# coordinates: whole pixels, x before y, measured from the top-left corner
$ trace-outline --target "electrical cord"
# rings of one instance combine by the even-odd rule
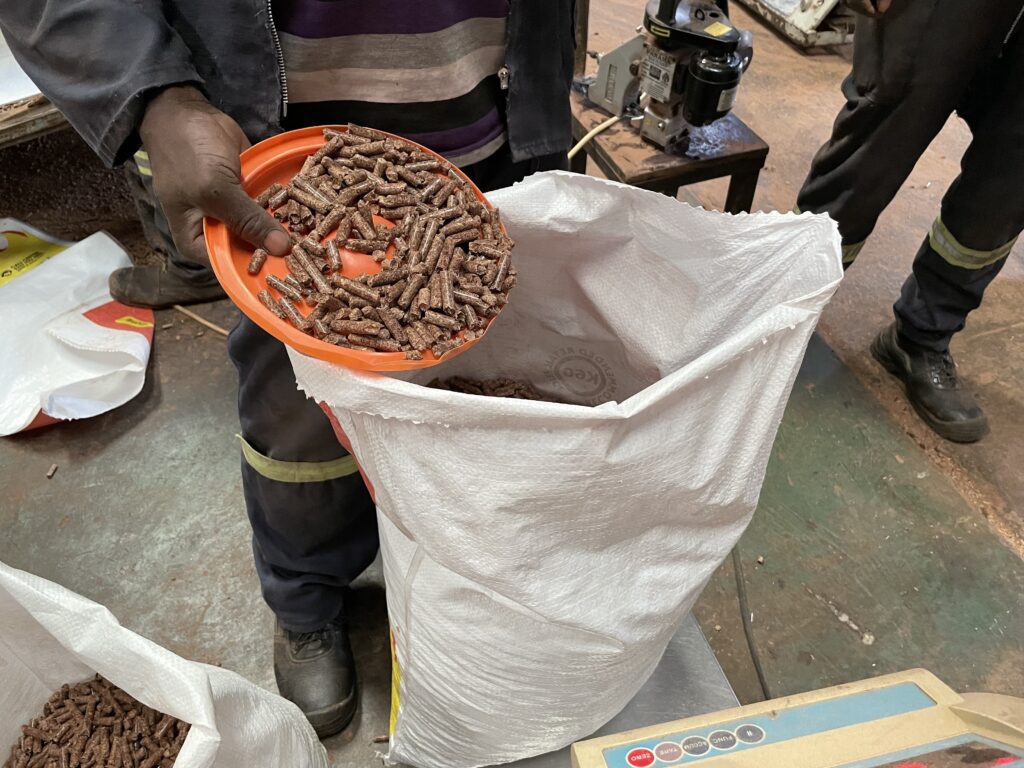
[[[602,122],[582,137],[578,143],[568,152],[568,159],[572,160],[575,155],[587,144],[600,133],[609,128],[620,120],[624,115],[614,116]]]
[[[743,629],[751,658],[765,700],[773,699],[753,634],[752,619],[746,586],[744,568],[740,553],[739,542],[732,549],[732,556]]]

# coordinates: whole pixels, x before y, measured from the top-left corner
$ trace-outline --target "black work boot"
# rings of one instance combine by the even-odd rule
[[[289,631],[277,625],[274,647],[274,660],[275,674],[280,694],[297,705],[309,721],[320,739],[339,733],[350,723],[355,714],[358,700],[353,656],[347,631],[338,620],[312,632],[298,633]]]
[[[174,270],[168,270],[158,266],[136,266],[118,269],[111,274],[108,281],[110,292],[113,298],[127,305],[157,309],[167,308],[177,304],[193,304],[214,301],[224,298],[225,294],[212,272],[196,277],[187,277]]]
[[[888,372],[903,382],[908,399],[921,418],[939,435],[954,442],[967,443],[976,442],[987,433],[988,426],[987,419],[972,395],[964,389],[951,354],[915,348],[899,339],[895,322],[877,335],[871,346],[872,355]]]

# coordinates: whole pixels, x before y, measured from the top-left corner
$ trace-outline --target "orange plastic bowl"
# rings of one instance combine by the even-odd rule
[[[272,314],[257,298],[259,291],[267,287],[265,280],[270,274],[283,278],[288,272],[284,258],[269,256],[261,272],[254,276],[246,272],[254,248],[231,233],[222,222],[206,217],[204,221],[204,232],[213,269],[226,294],[245,315],[278,340],[308,356],[356,369],[376,371],[394,371],[426,368],[452,358],[473,346],[481,337],[467,341],[438,359],[430,350],[424,351],[422,360],[408,360],[403,352],[369,352],[341,347],[325,342],[303,332]],[[306,158],[324,144],[323,128],[345,131],[346,126],[319,126],[285,132],[254,145],[243,152],[240,159],[243,188],[253,197],[276,181],[286,186],[299,171]],[[342,275],[349,277],[380,272],[381,267],[371,256],[342,248]],[[491,208],[483,193],[457,168],[456,172],[467,183],[481,203]],[[424,147],[401,137],[384,133],[442,161],[443,157]],[[392,226],[390,221],[374,215],[374,222]],[[494,318],[492,316],[483,330],[485,332]],[[388,252],[389,258],[395,247],[391,245]]]

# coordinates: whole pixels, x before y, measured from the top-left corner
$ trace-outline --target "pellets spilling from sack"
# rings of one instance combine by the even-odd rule
[[[172,768],[189,730],[189,724],[145,706],[99,675],[93,679],[74,685],[65,685],[52,695],[44,707],[42,716],[21,727],[22,735],[14,745],[3,768]]]
[[[546,397],[541,394],[528,382],[506,378],[498,378],[486,380],[477,380],[460,377],[452,377],[444,380],[437,378],[433,379],[427,386],[433,388],[468,394],[495,397],[511,398],[552,402],[560,402],[550,398]]]
[[[407,359],[419,360],[428,348],[438,358],[481,334],[489,318],[498,314],[517,278],[510,256],[514,243],[502,230],[499,212],[479,202],[472,188],[447,163],[410,145],[370,129],[350,124],[346,132],[324,129],[326,144],[307,158],[300,171],[287,186],[275,183],[254,198],[289,228],[294,247],[284,258],[290,274],[283,280],[269,275],[258,298],[269,311],[306,333],[336,345],[365,351],[405,352]],[[378,274],[344,277],[344,250],[371,255],[383,267]],[[256,249],[248,266],[248,274],[259,274],[267,260],[266,251]],[[302,303],[313,308],[307,315],[301,310]],[[376,215],[391,225],[373,223]]]

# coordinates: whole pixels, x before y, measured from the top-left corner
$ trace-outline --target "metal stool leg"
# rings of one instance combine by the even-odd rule
[[[760,172],[760,167],[750,172],[737,173],[732,175],[728,189],[725,207],[725,211],[729,213],[750,212],[753,204],[755,192]]]
[[[581,150],[570,161],[570,172],[581,174],[586,174],[587,166],[587,155],[585,151]]]

